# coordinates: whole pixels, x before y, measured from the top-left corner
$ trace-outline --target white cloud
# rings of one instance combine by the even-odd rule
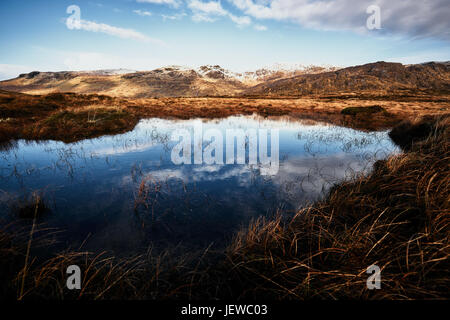
[[[228,12],[222,7],[220,2],[211,1],[209,2],[204,2],[197,0],[191,0],[188,4],[188,6],[191,10],[204,13],[206,15],[215,15],[224,16],[228,14]]]
[[[152,13],[151,12],[138,9],[139,10],[134,10],[132,11],[138,15],[143,16],[152,16]]]
[[[163,19],[163,21],[170,20],[181,20],[184,16],[188,15],[187,14],[183,12],[181,13],[180,13],[172,15],[161,15]]]
[[[29,46],[30,53],[36,61],[29,63],[29,65],[0,65],[0,79],[12,78],[17,76],[22,73],[28,73],[32,71],[50,72],[65,71],[81,71],[105,69],[119,69],[138,70],[142,71],[147,70],[152,70],[163,65],[173,65],[174,61],[164,56],[160,57],[151,55],[141,55],[134,51],[130,50],[124,53],[117,53],[94,51],[89,51],[59,50],[55,48],[38,46]]]
[[[230,19],[240,27],[242,27],[250,25],[252,21],[251,20],[248,16],[244,16],[240,17],[229,14]]]
[[[156,4],[167,5],[171,6],[175,8],[178,8],[180,5],[180,1],[176,0],[137,0],[138,3],[147,3]]]
[[[21,74],[24,73],[28,73],[34,70],[30,67],[19,65],[4,64],[0,64],[0,81],[15,78]]]
[[[152,70],[163,65],[169,65],[170,61],[147,56],[138,57],[134,54],[128,55],[113,54],[109,53],[84,51],[59,51],[48,49],[45,52],[57,63],[61,66],[52,71],[64,70],[77,71],[104,70],[115,69],[138,70]],[[38,70],[40,71],[49,69],[36,66],[30,71]]]
[[[67,69],[73,71],[95,70],[102,69],[117,69],[121,67],[121,59],[114,56],[96,52],[63,52],[64,60],[63,62]]]
[[[385,59],[385,61],[392,62],[399,62],[405,64],[415,64],[432,61],[448,61],[449,56],[448,54],[448,50],[444,50],[438,49],[440,50],[430,50],[422,52],[404,56],[395,56]]]
[[[350,30],[358,32],[369,32],[366,28],[366,21],[369,16],[366,11],[369,5],[377,4],[381,9],[381,18],[382,32],[404,34],[421,37],[433,37],[450,40],[450,7],[447,0],[435,0],[421,1],[405,0],[401,1],[383,0],[293,0],[275,0],[271,1],[261,0],[228,0],[244,13],[257,19],[268,19],[293,21],[307,27],[324,30]]]
[[[207,15],[200,13],[196,13],[192,16],[192,20],[196,22],[215,22],[217,19],[211,17]]]
[[[223,8],[220,1],[213,1],[205,2],[197,0],[189,0],[188,6],[193,12],[192,20],[196,22],[212,22],[216,21],[218,17],[229,17],[236,25],[240,27],[244,27],[250,25],[252,22],[251,18],[247,16],[236,16],[232,14]]]
[[[257,25],[254,26],[254,29],[258,31],[267,31],[268,29],[266,26],[257,24]]]
[[[93,32],[102,33],[126,39],[132,39],[144,42],[155,43],[153,44],[164,45],[164,43],[162,40],[151,38],[137,31],[130,29],[121,28],[102,23],[97,23],[92,21],[82,20],[71,20],[69,17],[66,22],[68,28]]]

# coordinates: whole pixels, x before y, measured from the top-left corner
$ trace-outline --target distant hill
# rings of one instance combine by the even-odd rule
[[[450,67],[448,63],[439,63],[433,62],[406,66],[399,63],[376,62],[359,66],[351,67],[329,72],[314,74],[307,74],[271,81],[270,80],[259,84],[247,90],[245,94],[254,95],[285,96],[293,96],[313,94],[324,94],[350,92],[372,92],[389,93],[401,91],[407,91],[428,90],[439,92],[450,93]]]
[[[195,69],[173,66],[138,72],[123,69],[82,72],[33,72],[21,75],[17,78],[0,82],[0,89],[31,94],[45,94],[57,92],[70,92],[88,94],[92,93],[131,98],[167,97],[236,96],[298,96],[302,95],[368,92],[386,93],[425,90],[443,93],[450,93],[450,66],[448,62],[434,62],[411,65],[403,65],[399,63],[376,62],[364,65],[340,69],[335,67],[299,66],[292,68],[275,67],[261,69],[253,72],[237,73],[231,72],[218,66],[205,66]]]
[[[0,82],[0,89],[33,94],[44,94],[58,92],[69,92],[89,94],[93,93],[134,98],[149,97],[203,96],[208,95],[231,95],[241,92],[245,87],[241,82],[232,78],[222,77],[213,70],[203,75],[194,70],[177,67],[168,67],[142,72],[133,72],[129,73],[101,71],[83,72],[33,72],[21,75],[17,78]]]

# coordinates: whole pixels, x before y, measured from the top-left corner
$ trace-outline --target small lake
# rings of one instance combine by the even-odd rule
[[[60,248],[78,248],[82,243],[85,250],[108,250],[120,256],[143,251],[150,245],[160,248],[181,244],[194,248],[201,248],[213,243],[218,247],[225,245],[240,228],[247,225],[251,219],[263,216],[271,217],[279,213],[288,215],[324,196],[333,184],[370,171],[373,163],[399,151],[385,132],[365,132],[321,123],[307,122],[286,118],[264,118],[256,116],[237,116],[219,120],[171,120],[153,119],[143,120],[130,132],[67,144],[53,141],[37,142],[19,141],[9,150],[0,151],[0,212],[2,220],[7,222],[13,219],[11,207],[16,202],[35,191],[42,195],[50,211],[39,219],[40,224],[63,231],[57,235]],[[254,141],[247,135],[243,141],[245,164],[227,164],[228,133],[241,130],[258,135]],[[174,133],[189,133],[192,139],[183,141],[183,146],[190,145],[189,151],[176,152],[174,162],[174,150],[180,150],[182,139],[174,140]],[[211,151],[212,141],[219,143],[210,156],[219,161],[212,163],[205,160],[205,151]],[[239,139],[232,140],[231,149],[238,157]],[[269,167],[261,159],[263,149],[268,149],[265,157],[271,159]],[[177,164],[183,155],[191,164]],[[249,161],[253,154],[258,156],[256,163]]]

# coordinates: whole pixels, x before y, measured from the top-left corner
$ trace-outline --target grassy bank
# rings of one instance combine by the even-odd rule
[[[102,135],[123,133],[132,129],[138,123],[138,118],[134,113],[126,112],[123,106],[126,102],[119,99],[113,98],[107,96],[91,95],[59,94],[52,94],[45,96],[36,96],[0,91],[0,143],[16,139],[41,140],[60,140],[66,142],[74,142],[82,139],[98,137]]]
[[[430,119],[414,124],[402,124],[392,132],[395,137],[401,135],[410,136],[409,141],[403,141],[403,146],[408,152],[376,163],[373,171],[369,176],[335,186],[325,200],[302,210],[292,219],[285,221],[281,218],[271,221],[258,220],[248,229],[239,234],[230,249],[230,261],[236,268],[244,297],[304,299],[314,297],[329,299],[344,298],[385,299],[432,298],[449,298],[450,276],[450,228],[450,122],[448,117],[436,122]],[[367,278],[366,269],[374,263],[382,269],[382,290],[368,291],[365,284]]]
[[[69,250],[46,259],[38,259],[28,248],[44,247],[50,243],[34,218],[33,228],[25,228],[19,233],[14,226],[4,227],[0,232],[0,256],[1,262],[0,279],[2,297],[32,299],[183,299],[281,299],[298,300],[315,298],[326,299],[434,299],[449,298],[450,276],[450,152],[450,116],[402,123],[391,132],[391,136],[401,144],[406,152],[376,163],[370,175],[336,185],[324,200],[300,211],[292,218],[279,217],[271,220],[259,219],[237,234],[225,253],[212,252],[207,249],[199,253],[175,254],[170,251],[156,255],[150,250],[141,256],[119,261],[104,253],[91,253]],[[74,292],[65,289],[66,267],[77,263],[83,271],[83,290]],[[367,269],[373,263],[381,268],[382,290],[370,290],[366,289]]]

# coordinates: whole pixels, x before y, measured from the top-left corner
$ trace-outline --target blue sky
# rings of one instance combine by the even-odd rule
[[[217,64],[234,71],[253,70],[278,63],[348,66],[383,60],[409,63],[450,60],[450,22],[450,6],[447,0],[410,1],[366,0],[354,1],[346,0],[134,0],[90,1],[19,0],[0,2],[0,79],[15,77],[20,73],[32,71],[85,70],[119,68],[138,70],[148,70],[167,65],[179,65],[195,67],[207,64]],[[381,29],[368,30],[366,20],[372,15],[365,11],[373,3],[380,8]],[[67,19],[72,15],[67,13],[67,8],[73,4],[80,8],[81,22],[72,29],[68,28]]]

